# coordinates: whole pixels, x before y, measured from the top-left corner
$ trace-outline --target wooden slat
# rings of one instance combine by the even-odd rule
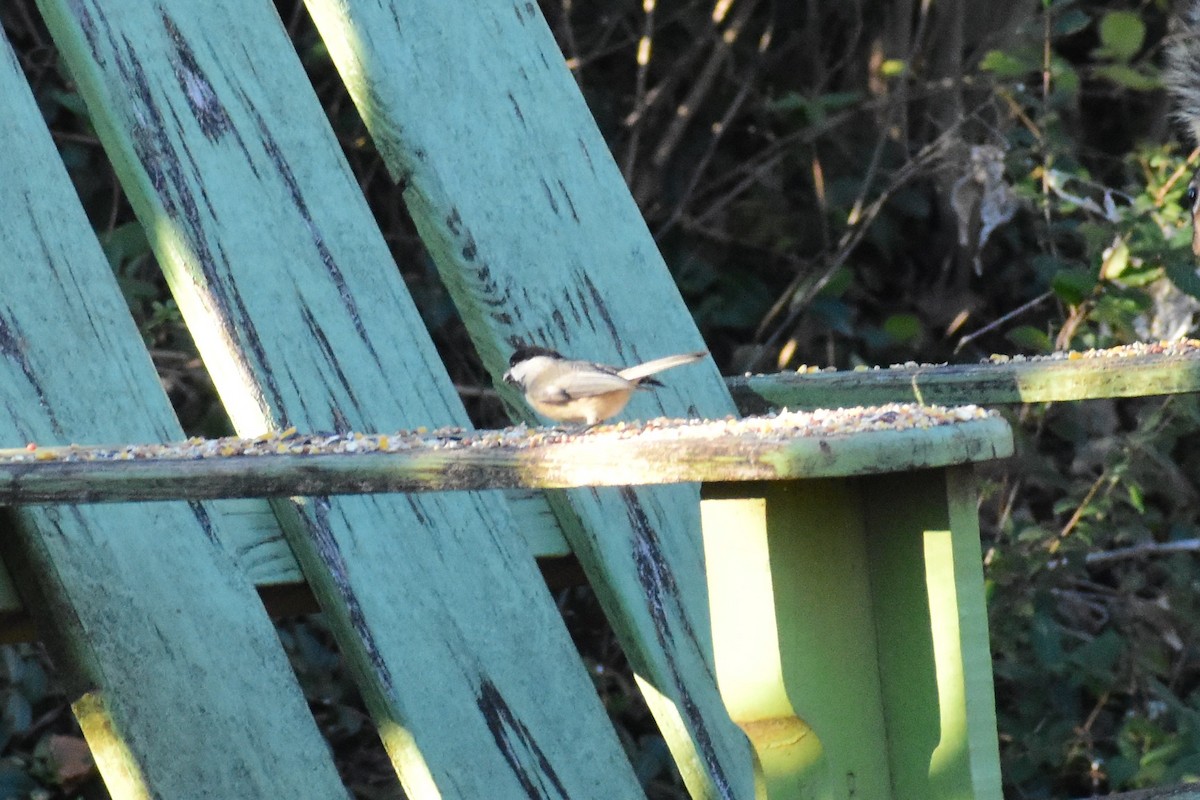
[[[3,539],[5,560],[22,580],[28,602],[75,697],[75,710],[113,796],[126,797],[335,798],[346,795],[273,629],[253,589],[216,541],[225,525],[208,506],[172,503],[85,508],[56,506],[10,512]],[[32,440],[53,443],[97,436],[147,441],[179,438],[181,431],[103,255],[93,235],[10,48],[0,38],[0,209],[0,441],[10,447]]]
[[[308,430],[385,429],[466,423],[466,417],[274,11],[268,2],[43,0],[47,22],[79,84],[98,132],[141,220],[234,424],[242,435],[295,425]],[[276,502],[297,559],[330,619],[409,797],[634,797],[641,791],[529,554],[521,545],[498,493],[416,497],[388,495]]]
[[[536,5],[448,0],[307,0],[308,7],[390,171],[405,187],[404,199],[488,369],[497,377],[517,340],[532,341],[580,357],[625,365],[663,355],[700,349],[704,344]],[[755,792],[750,745],[725,712],[713,677],[712,650],[696,487],[679,488],[592,490],[550,494],[550,500],[637,674],[655,690],[646,695],[694,797],[749,797]],[[636,398],[625,412],[625,420],[661,415],[723,417],[735,409],[712,362],[666,373],[666,389]],[[505,396],[519,409],[521,400],[509,391]]]
[[[920,402],[946,405],[1031,403],[1175,394],[1200,391],[1200,342],[1189,341],[1134,345],[1084,353],[1061,353],[1041,358],[1001,360],[982,364],[932,365],[865,370],[812,372],[746,376],[727,379],[734,398],[743,413],[761,413],[780,408],[829,408],[897,402]]]
[[[997,415],[957,421],[931,409],[911,407],[843,415],[849,419],[863,417],[905,418],[912,427],[875,427],[853,432],[824,432],[806,415],[789,414],[774,418],[665,425],[646,431],[606,430],[578,436],[490,433],[468,438],[351,436],[336,443],[356,450],[348,453],[307,453],[309,439],[301,436],[255,442],[215,442],[137,448],[139,458],[113,458],[125,451],[102,447],[44,448],[35,456],[23,450],[0,450],[0,504],[150,500],[481,490],[499,488],[564,488],[853,476],[915,470],[1005,457],[1012,454],[1012,437],[1007,423]],[[245,444],[247,455],[198,457],[198,453],[235,449]],[[318,437],[325,449],[333,450],[326,437]]]
[[[1136,791],[1107,794],[1103,796],[1105,800],[1200,800],[1200,787],[1195,782],[1172,787],[1160,787]]]

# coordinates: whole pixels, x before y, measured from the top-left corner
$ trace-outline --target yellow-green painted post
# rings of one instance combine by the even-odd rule
[[[702,507],[718,684],[731,715],[753,742],[759,778],[769,798],[892,798],[896,800],[993,800],[1000,797],[998,753],[977,526],[969,467],[875,477],[706,485]]]
[[[1000,798],[1000,780],[995,710],[978,526],[977,494],[971,467],[954,467],[904,475],[894,474],[864,480],[864,515],[872,560],[872,583],[879,635],[880,671],[889,729],[889,742],[897,797]]]

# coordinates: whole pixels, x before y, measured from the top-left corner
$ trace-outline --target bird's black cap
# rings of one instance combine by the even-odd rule
[[[544,356],[557,359],[563,359],[561,354],[551,349],[538,346],[528,345],[520,345],[513,353],[509,360],[509,366],[512,367],[521,362],[537,356]]]

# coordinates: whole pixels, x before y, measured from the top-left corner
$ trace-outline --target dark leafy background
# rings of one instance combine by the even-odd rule
[[[658,4],[619,0],[542,0],[545,14],[709,345],[726,372],[925,361],[971,362],[994,353],[1035,354],[1058,348],[1102,347],[1191,334],[1199,292],[1180,199],[1196,158],[1173,130],[1161,78],[1169,10],[1166,0],[971,2],[967,0],[687,0]],[[1200,531],[1197,524],[1200,411],[1194,396],[1026,406],[1008,411],[1018,430],[1019,455],[989,474],[981,510],[1006,794],[1013,798],[1077,797],[1200,777]],[[181,418],[190,432],[214,434],[228,429],[181,319],[31,0],[9,0],[0,16]],[[300,2],[277,0],[278,9],[436,342],[477,424],[500,425],[505,420],[455,312]],[[0,794],[16,797],[103,797],[54,672],[36,645],[0,649]],[[368,720],[318,617],[281,623],[280,632],[356,797],[398,797]],[[556,589],[561,609],[652,798],[685,796],[618,649],[586,587]]]

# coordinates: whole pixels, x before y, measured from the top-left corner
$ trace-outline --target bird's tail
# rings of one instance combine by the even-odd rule
[[[629,381],[637,381],[664,370],[690,363],[700,360],[708,355],[708,351],[698,351],[690,353],[673,355],[653,360],[631,367],[619,371],[619,375]]]
[[[1176,118],[1184,124],[1195,143],[1200,143],[1200,0],[1188,0],[1180,14],[1169,39],[1167,65],[1164,75],[1165,82],[1174,100]]]

